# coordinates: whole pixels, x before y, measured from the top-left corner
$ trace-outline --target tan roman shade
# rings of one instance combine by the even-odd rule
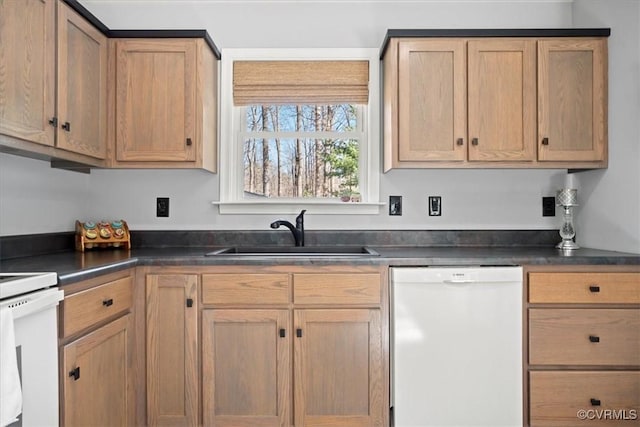
[[[366,104],[368,100],[369,65],[367,60],[357,61],[233,61],[233,91],[234,105],[271,104],[310,104],[321,103],[326,104],[347,103]]]

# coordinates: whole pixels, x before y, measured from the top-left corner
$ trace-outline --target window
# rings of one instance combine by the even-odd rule
[[[379,122],[376,118],[379,111],[377,49],[308,49],[248,50],[230,49],[223,52],[221,89],[220,200],[220,213],[295,213],[304,208],[312,213],[379,213]]]
[[[361,121],[363,108],[354,104],[326,105],[253,105],[244,107],[242,129],[240,139],[243,145],[244,173],[244,198],[299,198],[340,199],[345,202],[360,202],[359,173],[360,146],[363,136]]]

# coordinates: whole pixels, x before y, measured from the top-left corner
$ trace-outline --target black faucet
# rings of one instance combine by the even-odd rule
[[[289,228],[293,235],[295,240],[295,246],[299,247],[304,246],[304,214],[307,210],[302,210],[296,218],[296,223],[295,227],[288,221],[282,220],[278,220],[270,224],[271,229],[276,229],[282,226]]]

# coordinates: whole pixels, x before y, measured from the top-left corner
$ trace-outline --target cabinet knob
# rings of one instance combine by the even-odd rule
[[[479,141],[478,142],[478,138],[473,138],[472,141],[472,145],[477,146]]]
[[[192,298],[188,298],[187,300],[186,298],[186,306],[189,308],[193,307],[193,300]]]
[[[462,146],[464,143],[464,142],[463,138],[458,138],[456,142],[456,143],[458,146]]]
[[[80,377],[80,367],[77,367],[75,368],[69,372],[69,377],[72,377],[76,382]]]
[[[286,336],[286,330],[283,328],[282,327],[279,331],[279,335],[281,338],[285,338]]]
[[[298,328],[296,330],[296,336],[299,338],[303,337],[302,336],[302,329]]]
[[[66,123],[62,124],[61,128],[66,131],[69,132],[70,132],[70,123],[68,122],[64,122]]]
[[[48,121],[51,126],[56,127],[58,126],[58,121],[57,117],[53,117]]]
[[[594,406],[599,406],[601,405],[601,401],[599,399],[591,398],[590,401],[591,405]]]
[[[590,292],[595,293],[601,292],[600,291],[600,287],[596,285],[590,285],[589,288]]]
[[[191,138],[187,138],[186,140],[186,144],[187,146],[191,146],[192,144],[192,140]]]
[[[112,305],[113,305],[113,299],[109,298],[111,299],[103,300],[103,306],[108,307]]]
[[[544,137],[542,140],[542,145],[549,145],[549,139],[548,137]]]
[[[598,343],[600,342],[600,338],[598,336],[590,335],[589,337],[589,341],[593,343]]]

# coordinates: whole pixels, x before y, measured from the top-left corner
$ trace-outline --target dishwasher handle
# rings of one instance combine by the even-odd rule
[[[447,279],[442,281],[445,284],[460,285],[477,283],[479,282],[476,280],[468,280],[470,279],[462,280],[455,280]]]

